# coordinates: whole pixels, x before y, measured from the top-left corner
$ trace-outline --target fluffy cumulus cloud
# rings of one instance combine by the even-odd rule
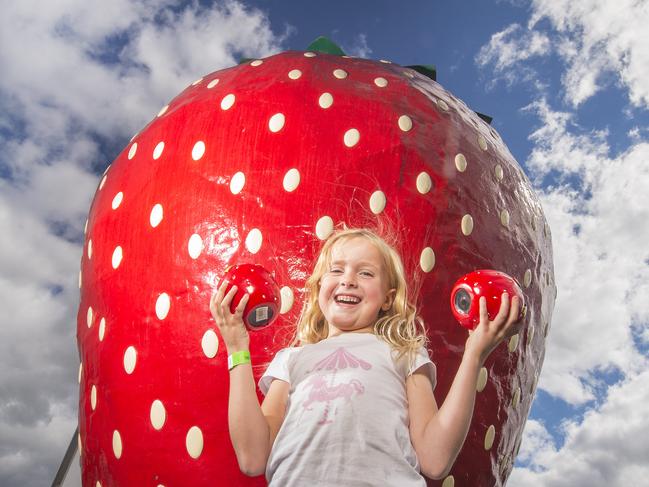
[[[536,74],[534,70],[521,65],[521,61],[526,61],[541,56],[546,55],[550,52],[551,46],[549,37],[544,33],[526,30],[518,24],[512,24],[504,30],[493,34],[488,44],[481,48],[476,58],[480,65],[491,65],[496,75],[491,83],[496,83],[499,79],[503,79],[510,85],[517,81],[520,81],[521,77],[531,80]]]
[[[559,450],[542,423],[532,420],[528,421],[518,458],[527,463],[527,467],[514,469],[509,481],[510,485],[532,487],[589,487],[595,485],[618,486],[643,485],[649,477],[649,466],[646,460],[646,453],[649,449],[649,422],[641,406],[649,401],[649,371],[645,371],[611,387],[603,404],[599,407],[588,411],[581,422],[567,421],[563,426],[566,437],[564,445]]]
[[[649,187],[649,167],[644,163],[649,157],[649,143],[639,142],[616,157],[609,156],[610,149],[606,141],[607,133],[595,132],[576,134],[571,131],[573,116],[566,112],[553,111],[542,99],[527,107],[540,118],[540,128],[530,135],[535,147],[527,161],[528,170],[540,193],[541,200],[552,231],[557,285],[559,289],[553,322],[558,324],[549,335],[545,364],[540,387],[572,404],[579,405],[596,398],[594,391],[598,388],[598,373],[615,369],[627,376],[636,374],[647,364],[635,341],[649,326],[649,267],[644,262],[649,256],[645,243],[649,237],[649,228],[641,223],[649,219],[649,208],[636,198]]]
[[[604,87],[620,90],[628,99],[630,107],[626,115],[649,108],[649,40],[644,26],[649,22],[649,3],[641,1],[608,2],[601,0],[532,0],[530,20],[525,27],[515,23],[494,35],[475,57],[478,65],[508,82],[508,88],[520,82],[533,90],[527,106],[521,108],[538,119],[538,128],[528,136],[534,147],[524,163],[541,199],[552,233],[558,295],[539,388],[575,407],[579,414],[564,419],[558,431],[536,417],[527,422],[518,462],[509,481],[514,485],[549,487],[613,486],[642,485],[649,475],[646,459],[648,448],[644,438],[649,430],[649,420],[644,413],[649,387],[648,357],[649,331],[649,254],[647,250],[649,209],[641,197],[649,187],[649,137],[644,127],[636,126],[626,133],[616,133],[616,126],[592,129],[579,110],[588,98],[596,102]],[[560,71],[560,96],[549,102],[549,83],[541,87],[535,80],[540,64],[534,60],[553,60]],[[564,103],[563,109],[551,104]]]
[[[649,21],[649,3],[643,0],[621,0],[614,2],[599,0],[531,0],[532,15],[525,28],[515,23],[492,36],[490,42],[481,49],[476,58],[479,64],[494,67],[497,75],[509,81],[519,78],[521,70],[529,75],[530,66],[522,63],[531,57],[552,52],[557,54],[567,65],[562,81],[565,91],[565,100],[577,107],[612,82],[627,87],[630,102],[635,106],[649,106],[649,87],[646,82],[649,76],[649,31],[645,28]]]
[[[236,64],[240,57],[266,56],[278,51],[290,31],[274,34],[264,13],[230,0],[208,8],[192,1],[180,7],[177,2],[116,0],[112,2],[69,0],[58,2],[4,2],[0,22],[0,147],[0,292],[0,485],[8,487],[50,484],[76,426],[78,356],[75,345],[76,318],[78,301],[78,272],[85,217],[102,170],[120,147],[176,94],[205,73]]]

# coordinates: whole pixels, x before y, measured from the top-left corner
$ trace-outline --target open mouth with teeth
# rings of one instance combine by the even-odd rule
[[[355,305],[359,303],[360,303],[361,299],[357,297],[345,295],[337,295],[334,300],[337,304],[344,305]]]

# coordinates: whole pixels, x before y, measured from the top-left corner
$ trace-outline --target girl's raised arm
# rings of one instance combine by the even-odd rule
[[[462,360],[445,401],[438,411],[430,383],[422,374],[415,373],[409,376],[406,384],[411,420],[411,439],[421,465],[422,473],[431,478],[438,479],[447,475],[456,459],[466,438],[472,417],[475,400],[477,378],[481,367],[491,352],[507,337],[517,332],[522,322],[517,321],[519,314],[520,302],[518,298],[514,297],[509,307],[509,296],[505,293],[502,298],[500,311],[493,321],[489,321],[484,297],[480,297],[480,323],[467,340]]]
[[[256,388],[250,363],[244,363],[236,366],[230,370],[230,381],[228,411],[228,422],[231,441],[235,451],[240,470],[246,475],[255,476],[263,473],[270,450],[270,426],[261,409],[256,393]],[[230,313],[230,303],[236,292],[234,285],[227,295],[223,296],[227,284],[225,280],[210,300],[210,310],[225,343],[228,355],[243,351],[249,351],[249,336],[242,319],[243,312],[248,301],[248,294],[242,298],[234,313]]]

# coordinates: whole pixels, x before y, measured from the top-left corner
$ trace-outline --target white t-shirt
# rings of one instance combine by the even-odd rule
[[[409,437],[409,420],[405,378],[424,365],[434,387],[436,383],[436,369],[424,347],[420,349],[413,367],[407,371],[407,355],[397,362],[393,358],[390,345],[372,333],[344,333],[314,344],[282,349],[275,356],[257,385],[265,396],[273,379],[282,379],[290,384],[286,415],[269,455],[265,473],[269,486],[298,487],[309,485],[340,487],[365,486],[426,487],[426,481],[420,473],[420,466]]]

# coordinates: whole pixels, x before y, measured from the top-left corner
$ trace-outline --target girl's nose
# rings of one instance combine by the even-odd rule
[[[346,274],[342,276],[341,284],[345,285],[347,287],[356,286],[356,282],[355,277],[353,274]]]

